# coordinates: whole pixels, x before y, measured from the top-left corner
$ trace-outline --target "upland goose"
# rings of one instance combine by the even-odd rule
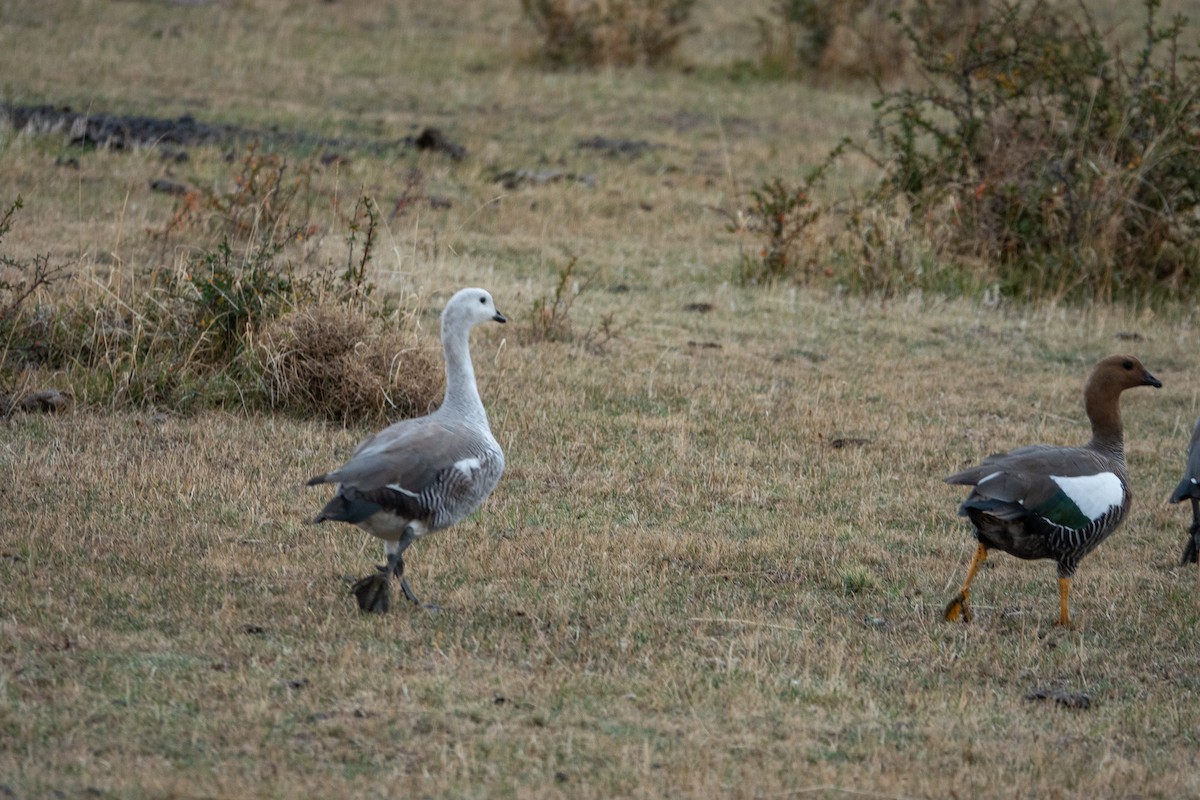
[[[328,520],[350,523],[384,540],[387,563],[353,585],[353,592],[362,611],[387,612],[391,602],[390,579],[395,574],[408,601],[420,604],[405,578],[403,555],[412,542],[432,532],[452,526],[477,509],[498,483],[504,468],[504,454],[492,434],[477,386],[469,350],[469,333],[476,324],[489,321],[506,322],[488,291],[471,287],[455,293],[441,314],[441,333],[446,369],[445,397],[439,408],[427,416],[399,421],[361,442],[346,465],[308,481],[308,485],[340,483],[337,493],[314,519],[315,524]]]
[[[945,606],[945,619],[971,621],[968,603],[970,585],[990,549],[998,549],[1022,559],[1053,559],[1057,562],[1060,602],[1059,625],[1069,626],[1069,594],[1071,580],[1081,559],[1118,528],[1131,505],[1131,496],[1124,454],[1119,398],[1124,390],[1139,386],[1162,387],[1135,357],[1113,355],[1098,362],[1084,388],[1084,408],[1092,426],[1092,441],[1081,447],[1035,445],[987,457],[982,464],[944,478],[947,483],[974,487],[958,511],[971,520],[978,545],[959,593]]]
[[[1192,521],[1181,559],[1181,565],[1197,562],[1200,555],[1200,419],[1198,419],[1189,444],[1187,465],[1182,479],[1169,500],[1170,503],[1178,503],[1185,499],[1191,500],[1192,514]]]

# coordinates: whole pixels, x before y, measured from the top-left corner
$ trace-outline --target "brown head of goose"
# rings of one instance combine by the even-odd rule
[[[945,478],[947,483],[974,487],[958,511],[971,520],[978,545],[963,585],[945,609],[945,619],[970,621],[971,615],[967,602],[971,583],[990,549],[998,549],[1023,559],[1052,559],[1057,562],[1060,602],[1058,624],[1069,626],[1069,586],[1080,560],[1120,526],[1132,503],[1125,457],[1119,403],[1121,392],[1134,387],[1163,385],[1134,357],[1118,355],[1102,359],[1095,367],[1084,389],[1084,407],[1092,427],[1092,440],[1082,447],[1035,445],[987,457],[982,463]]]
[[[419,604],[404,575],[404,553],[413,541],[459,522],[479,507],[497,485],[504,468],[504,455],[489,426],[487,415],[479,395],[469,349],[470,329],[483,322],[507,322],[486,290],[468,287],[454,294],[440,316],[446,375],[445,397],[439,408],[425,417],[402,420],[363,440],[343,467],[308,480],[308,485],[340,483],[336,494],[313,520],[318,523],[328,520],[350,523],[384,540],[387,563],[354,585],[353,590],[362,611],[386,612],[390,605],[390,579],[395,574],[408,601]]]

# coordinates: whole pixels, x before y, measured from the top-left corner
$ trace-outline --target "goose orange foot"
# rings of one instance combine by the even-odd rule
[[[955,621],[961,617],[964,623],[971,622],[973,615],[967,604],[970,594],[969,588],[981,567],[987,558],[987,549],[981,542],[977,546],[960,591],[947,605],[944,612],[944,618],[948,621]]]
[[[944,619],[952,622],[961,618],[964,623],[969,623],[973,620],[973,615],[967,603],[969,596],[969,591],[964,590],[959,592],[946,606],[944,612]]]

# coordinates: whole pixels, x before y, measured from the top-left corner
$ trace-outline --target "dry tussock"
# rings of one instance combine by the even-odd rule
[[[891,80],[903,75],[912,55],[899,28],[888,16],[896,3],[862,2],[858,3],[829,3],[827,19],[829,27],[824,44],[815,55],[817,72],[822,76],[862,78],[875,76]]]
[[[357,311],[342,307],[309,307],[288,314],[270,324],[256,339],[252,352],[258,363],[271,409],[314,415],[356,425],[378,424],[393,418],[426,414],[439,400],[442,387],[442,372],[431,351],[420,343],[409,329],[373,332],[370,318]]]

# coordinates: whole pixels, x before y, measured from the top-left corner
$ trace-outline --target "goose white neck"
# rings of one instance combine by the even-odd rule
[[[446,374],[446,387],[445,396],[440,410],[488,427],[486,413],[478,389],[469,348],[470,326],[450,324],[443,320],[442,337]]]

